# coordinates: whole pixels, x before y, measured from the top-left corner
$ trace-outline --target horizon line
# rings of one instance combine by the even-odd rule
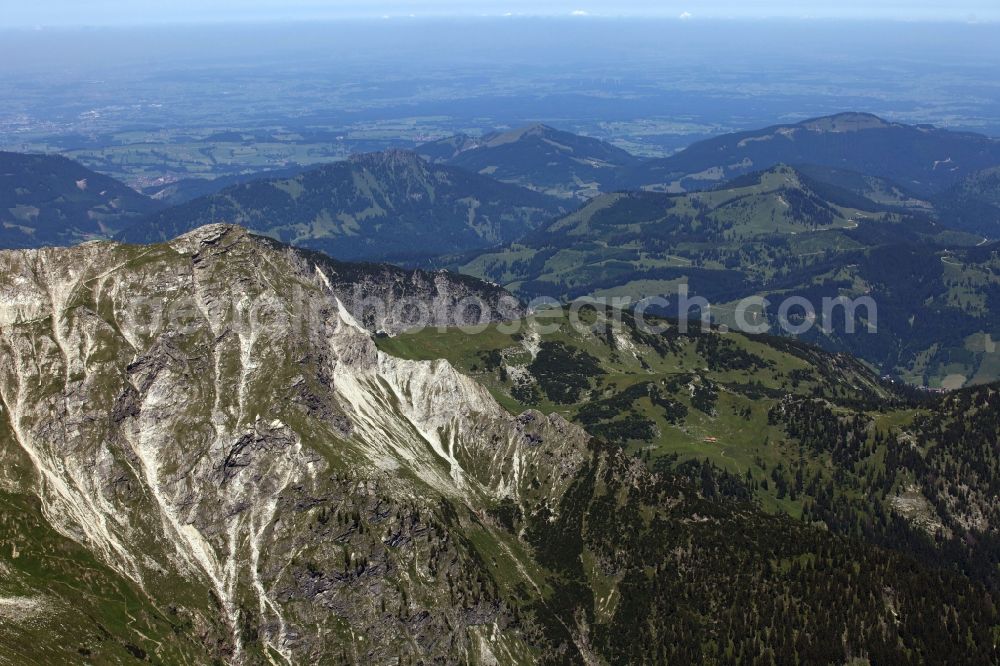
[[[735,16],[697,15],[685,13],[680,15],[650,14],[540,14],[516,13],[471,15],[467,14],[415,14],[296,17],[281,16],[236,18],[226,17],[191,20],[165,20],[81,23],[31,24],[0,25],[0,32],[39,32],[61,30],[88,30],[114,28],[167,28],[245,26],[266,26],[326,23],[371,23],[439,21],[555,20],[585,23],[589,21],[661,21],[681,24],[719,22],[740,23],[786,22],[807,23],[855,23],[911,25],[952,25],[993,27],[1000,24],[1000,18],[964,17],[813,16],[803,15]]]

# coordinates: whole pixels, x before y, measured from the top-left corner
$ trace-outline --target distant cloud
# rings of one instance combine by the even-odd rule
[[[682,20],[686,20],[692,18],[692,14],[689,12],[685,11],[678,16]]]
[[[573,16],[589,16],[589,12],[582,10],[575,10],[571,12],[572,17]]]

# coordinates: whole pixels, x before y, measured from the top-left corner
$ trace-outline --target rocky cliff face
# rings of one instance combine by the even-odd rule
[[[510,416],[479,386],[446,364],[402,361],[383,355],[337,294],[347,283],[326,272],[331,266],[224,225],[199,229],[168,244],[144,247],[94,243],[74,248],[0,253],[0,385],[3,458],[4,490],[12,497],[37,495],[39,512],[59,536],[82,545],[157,613],[198,631],[202,658],[240,662],[309,662],[329,654],[366,662],[392,661],[401,655],[424,659],[490,661],[496,649],[524,653],[520,639],[506,629],[515,621],[480,553],[456,529],[469,522],[515,572],[520,561],[498,530],[476,516],[503,497],[518,502],[565,484],[582,458],[585,435],[557,417]],[[408,290],[445,299],[470,296],[471,284],[456,287],[444,276],[391,275],[369,274],[389,296]],[[90,652],[127,646],[153,653],[162,640],[126,630],[124,636],[79,647]],[[57,608],[67,602],[40,590],[35,602]],[[380,330],[397,328],[392,317],[374,323]]]
[[[325,286],[335,295],[350,314],[371,333],[393,335],[415,328],[451,326],[475,328],[485,323],[518,319],[526,313],[520,301],[499,286],[460,274],[441,271],[407,270],[392,265],[335,261],[323,253],[288,248],[274,242],[273,247],[282,249],[284,255],[302,270],[318,271]]]

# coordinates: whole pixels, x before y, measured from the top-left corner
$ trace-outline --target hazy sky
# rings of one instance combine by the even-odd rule
[[[748,18],[780,17],[974,21],[1000,21],[1000,2],[994,0],[774,0],[387,0],[0,0],[0,27],[18,27],[154,23],[324,19],[347,18],[508,15],[578,16],[581,20],[589,16],[654,16],[684,19],[731,17]]]

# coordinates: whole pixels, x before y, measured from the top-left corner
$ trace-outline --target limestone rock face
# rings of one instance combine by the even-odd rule
[[[96,242],[72,248],[0,252],[0,490],[13,497],[37,497],[37,509],[58,538],[80,545],[156,614],[171,618],[175,632],[199,636],[182,659],[244,663],[313,663],[318,660],[393,663],[398,659],[488,663],[527,653],[496,580],[464,533],[467,523],[518,571],[523,565],[508,541],[517,539],[491,523],[485,509],[503,501],[528,509],[543,496],[558,496],[588,455],[585,433],[561,419],[531,412],[515,418],[496,403],[486,390],[444,362],[406,362],[377,351],[371,335],[407,327],[390,306],[402,297],[449,304],[476,297],[495,306],[504,293],[482,284],[448,276],[339,264],[249,235],[239,227],[213,224],[161,245],[133,246]],[[163,650],[163,637],[129,634],[121,639],[132,653]],[[389,314],[373,314],[362,301],[375,297],[390,301]],[[432,308],[430,324],[456,324],[453,311]],[[534,584],[525,568],[522,585]]]

